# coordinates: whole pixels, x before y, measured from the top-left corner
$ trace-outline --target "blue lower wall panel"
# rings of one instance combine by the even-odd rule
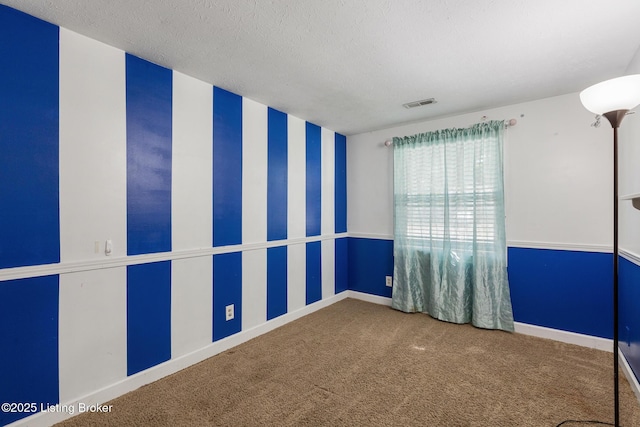
[[[0,412],[0,425],[7,424],[30,415],[43,406],[59,404],[58,338],[59,277],[56,275],[0,282],[0,340],[2,347],[0,354],[0,403],[36,403],[37,408],[30,407],[28,412]]]
[[[612,338],[612,268],[613,263],[612,254],[559,250],[520,248],[508,248],[508,272],[514,316],[515,321],[545,327],[605,338]]]
[[[213,256],[213,342],[234,334],[241,331],[242,301],[242,252],[232,252],[234,253],[218,254]],[[226,321],[226,306],[234,304],[234,319]]]
[[[348,255],[349,265],[348,274],[349,290],[390,298],[392,295],[392,288],[386,286],[386,276],[393,276],[393,241],[391,240],[360,238],[348,238]]]
[[[337,294],[348,290],[349,279],[348,276],[348,268],[349,264],[348,257],[348,238],[340,238],[335,240],[335,293]]]
[[[620,257],[619,266],[619,313],[620,341],[619,346],[637,378],[640,377],[640,266]]]
[[[267,248],[267,321],[287,313],[287,246]]]
[[[321,300],[322,298],[322,273],[321,268],[322,264],[321,259],[321,242],[318,241],[306,243],[306,304],[308,305]]]
[[[168,360],[171,358],[171,260],[153,263],[127,266],[127,374],[132,375]]]

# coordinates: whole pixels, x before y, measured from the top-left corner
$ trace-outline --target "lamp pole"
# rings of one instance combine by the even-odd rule
[[[595,114],[603,115],[610,123],[614,131],[613,152],[614,157],[613,162],[613,239],[613,324],[614,388],[614,412],[615,426],[619,427],[619,317],[619,300],[618,296],[619,288],[618,265],[619,250],[618,229],[618,129],[622,120],[628,111],[640,105],[640,74],[634,74],[611,79],[591,86],[580,93],[580,99],[585,108]]]
[[[613,340],[614,386],[614,423],[615,427],[619,427],[619,357],[618,353],[619,341],[618,290],[618,255],[619,251],[618,238],[618,129],[621,122],[628,110],[617,110],[603,114],[610,123],[613,129],[614,136],[613,141],[613,227]]]

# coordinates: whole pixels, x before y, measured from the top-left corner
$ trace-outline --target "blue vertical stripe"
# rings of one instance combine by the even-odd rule
[[[335,294],[348,290],[348,238],[340,238],[335,240]]]
[[[132,375],[168,360],[171,358],[171,261],[163,261],[161,262],[137,265],[131,265],[127,267],[127,374]]]
[[[58,339],[59,276],[56,275],[7,281],[0,283],[0,344],[2,348],[0,352],[0,402],[36,403],[39,411],[42,404],[45,408],[59,402]],[[0,425],[4,425],[28,416],[32,412],[14,413],[0,411]]]
[[[306,236],[317,236],[321,234],[321,188],[322,184],[321,177],[321,130],[319,126],[306,122]]]
[[[126,108],[127,150],[127,254],[134,255],[171,251],[171,220],[172,132],[172,71],[128,54],[126,58]]]
[[[287,246],[267,248],[267,321],[287,313]]]
[[[233,245],[242,243],[242,97],[214,86],[213,105],[213,246]]]
[[[321,241],[316,241],[306,243],[306,304],[308,305],[322,299],[322,288],[321,265]]]
[[[334,183],[335,205],[335,233],[341,233],[347,232],[347,171],[346,148],[346,136],[336,133],[335,136],[335,178]]]
[[[213,255],[213,341],[216,341],[241,331],[242,297],[242,252],[234,252],[232,253]],[[226,306],[234,304],[234,319],[226,321]]]
[[[287,239],[287,204],[288,182],[288,142],[287,115],[270,107],[268,110],[268,168],[267,191],[267,241]]]
[[[60,261],[59,191],[59,28],[55,26],[0,4],[0,268],[56,263]]]

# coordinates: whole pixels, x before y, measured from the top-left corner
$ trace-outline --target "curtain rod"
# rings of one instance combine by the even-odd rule
[[[513,119],[505,120],[505,129],[511,127],[515,126],[517,124],[517,120],[515,118],[511,118]],[[393,144],[392,139],[389,139],[385,140],[384,145],[388,147],[392,145]],[[483,122],[487,120],[487,116],[482,116],[482,122]]]

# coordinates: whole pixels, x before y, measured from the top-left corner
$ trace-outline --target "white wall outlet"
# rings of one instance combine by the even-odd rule
[[[392,276],[386,276],[386,286],[388,287],[392,287],[393,281],[393,280]]]
[[[226,306],[226,321],[228,321],[234,319],[234,304],[231,304]]]
[[[100,241],[94,241],[94,253],[98,254],[99,252],[100,254]]]
[[[110,256],[112,253],[112,249],[113,247],[111,238],[105,241],[105,254],[106,256]]]

